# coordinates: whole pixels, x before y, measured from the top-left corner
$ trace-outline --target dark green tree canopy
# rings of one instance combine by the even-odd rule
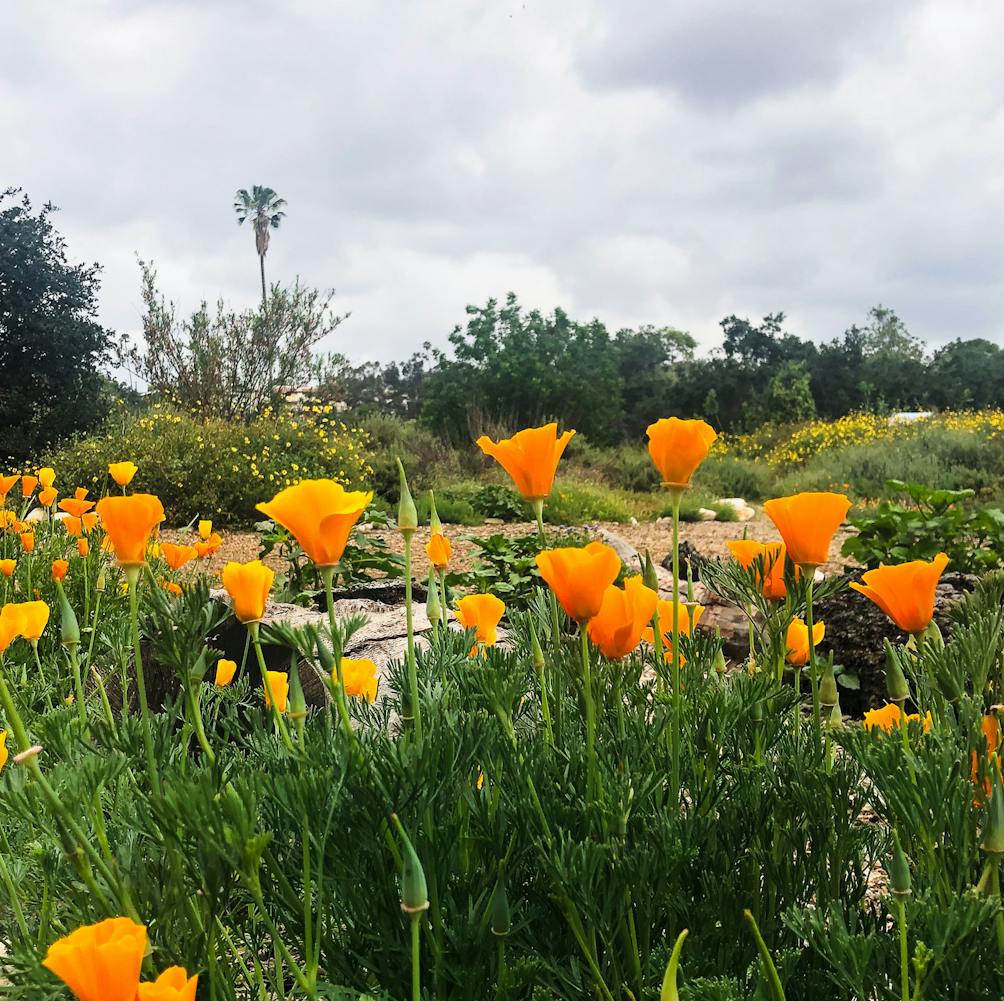
[[[36,214],[27,195],[12,187],[0,194],[0,454],[22,460],[35,454],[49,442],[93,428],[106,414],[112,384],[101,369],[112,361],[116,346],[114,335],[96,321],[96,299],[99,287],[99,265],[69,264],[65,242],[50,222],[56,207],[46,203]]]

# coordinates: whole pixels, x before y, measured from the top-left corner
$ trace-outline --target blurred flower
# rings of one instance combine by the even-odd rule
[[[231,683],[235,675],[237,669],[237,665],[235,661],[222,658],[217,661],[214,684],[218,687],[226,687]]]
[[[659,620],[659,628],[665,660],[671,662],[673,655],[673,601],[660,599],[656,608]],[[679,635],[690,635],[692,626],[696,626],[704,611],[704,606],[699,605],[688,607],[681,602],[677,605],[678,629]],[[655,634],[654,629],[650,624],[643,632],[642,639],[648,643],[654,645]],[[687,662],[681,651],[680,658],[681,665]]]
[[[635,576],[625,580],[623,589],[612,585],[605,590],[599,613],[588,622],[588,636],[605,656],[612,659],[621,659],[630,654],[638,645],[645,630],[650,624],[659,600],[657,592],[645,586],[642,576]]]
[[[74,500],[81,501],[85,500],[89,492],[87,488],[77,486],[74,491]]]
[[[86,558],[89,553],[89,541],[85,536],[77,539],[76,544],[78,555],[82,558]]]
[[[38,484],[38,480],[36,476],[24,475],[22,478],[22,496],[26,498],[32,495]]]
[[[268,595],[274,579],[274,572],[258,559],[244,564],[232,561],[227,563],[222,572],[222,582],[233,602],[235,616],[243,623],[256,622],[263,617]]]
[[[5,498],[19,478],[19,474],[13,474],[11,475],[4,475],[0,476],[0,501]]]
[[[279,492],[270,502],[257,504],[257,509],[291,532],[309,558],[318,566],[332,566],[341,559],[350,531],[373,498],[372,492],[348,492],[336,481],[328,479],[304,480]]]
[[[66,560],[59,559],[52,561],[51,571],[53,582],[60,582],[64,580],[67,574],[69,565]]]
[[[64,528],[69,536],[77,537],[82,535],[82,522],[81,518],[69,515],[61,520]]]
[[[212,520],[200,520],[198,523],[198,533],[200,538],[204,541],[210,539],[212,532]]]
[[[576,432],[568,429],[559,438],[555,422],[540,427],[523,429],[510,438],[495,442],[486,435],[479,437],[476,443],[484,453],[495,459],[511,477],[520,493],[529,501],[545,499],[550,493],[558,464],[568,443]]]
[[[58,495],[58,491],[53,487],[49,486],[39,491],[38,498],[39,504],[44,508],[49,508],[55,501]]]
[[[81,519],[82,528],[85,533],[91,533],[100,520],[98,514],[95,512],[84,513]]]
[[[368,703],[373,703],[376,697],[378,688],[378,674],[376,665],[371,659],[352,659],[343,657],[340,664],[345,693],[350,696],[366,699]],[[333,671],[332,680],[337,684],[337,671]]]
[[[903,631],[913,634],[921,633],[929,626],[933,617],[937,583],[949,561],[946,553],[939,553],[931,562],[917,560],[891,566],[881,566],[863,574],[863,583],[851,582],[849,586],[869,598]]]
[[[432,534],[429,541],[426,545],[426,552],[430,562],[436,569],[445,569],[449,564],[452,553],[451,541],[444,535],[437,532]]]
[[[25,532],[20,535],[20,540],[23,551],[27,553],[30,553],[34,551],[35,543],[35,537],[33,532]]]
[[[195,546],[183,545],[177,545],[165,542],[160,545],[161,554],[169,567],[173,570],[179,570],[197,557],[198,553]]]
[[[497,642],[497,627],[506,609],[505,603],[493,594],[471,594],[458,600],[455,615],[463,629],[475,629],[477,645],[492,646]]]
[[[205,558],[210,556],[218,550],[222,544],[222,540],[219,534],[213,532],[205,541],[201,540],[195,543],[195,548],[199,558]]]
[[[276,701],[276,709],[281,714],[286,712],[289,689],[287,672],[266,671],[267,683],[263,683],[265,702],[268,708],[273,707],[269,691],[274,694]]]
[[[567,614],[579,624],[594,617],[600,610],[606,590],[616,579],[621,569],[621,562],[614,549],[598,541],[594,541],[582,548],[569,547],[542,551],[536,558],[536,563],[543,578],[555,594]]]
[[[974,785],[979,785],[979,764],[981,759],[991,762],[1000,745],[1000,722],[995,714],[985,714],[981,720],[981,730],[985,746],[985,756],[982,747],[979,753],[975,750],[971,752],[971,780]],[[991,777],[987,776],[984,781],[985,794],[988,798],[992,792],[992,784]],[[981,802],[977,798],[975,805],[980,806]],[[998,761],[997,766],[999,773],[1001,767]]]
[[[703,420],[681,420],[675,416],[656,421],[647,428],[649,453],[666,486],[688,487],[696,469],[706,457],[712,444],[718,436],[712,427]]]
[[[783,543],[775,543],[765,544],[751,540],[734,540],[726,543],[732,554],[744,569],[755,572],[757,585],[764,597],[775,600],[780,600],[786,598],[786,587],[784,579],[785,555],[785,547]],[[761,557],[766,579],[756,566]]]
[[[834,535],[842,523],[850,507],[850,500],[843,494],[820,492],[804,492],[795,495],[769,500],[764,504],[764,510],[776,526],[786,546],[788,555],[792,562],[798,566],[814,568],[827,562],[829,557],[829,549]]]
[[[9,755],[9,751],[6,746],[6,742],[9,734],[7,729],[0,731],[0,772],[8,761]]]
[[[57,504],[59,509],[79,520],[83,515],[94,507],[94,502],[76,498],[65,498]]]
[[[794,666],[801,667],[808,663],[810,657],[809,638],[807,625],[802,619],[795,617],[788,626],[786,637],[786,661]],[[813,622],[813,639],[812,646],[816,648],[823,639],[825,634],[825,626],[823,622]]]
[[[108,468],[108,472],[119,486],[127,486],[131,481],[138,470],[138,467],[130,461],[111,463]]]
[[[0,608],[0,654],[4,653],[11,642],[20,635],[23,627],[23,620],[22,605],[9,603]]]
[[[0,573],[2,573],[4,577],[10,578],[13,574],[16,568],[16,559],[2,559],[0,562]]]
[[[162,584],[163,589],[175,596],[181,596],[183,592],[182,587],[177,583],[173,581],[163,581]]]
[[[146,949],[146,928],[125,917],[107,919],[96,924],[81,927],[51,945],[42,964],[67,985],[80,1001],[135,1001],[142,962]]]
[[[55,469],[48,467],[43,467],[37,471],[38,482],[46,489],[52,488],[56,477]]]
[[[904,716],[900,707],[894,703],[888,703],[879,709],[867,710],[864,715],[864,725],[866,730],[871,731],[878,729],[889,734],[899,728]],[[915,722],[922,723],[924,733],[928,733],[932,725],[932,716],[929,711],[922,719],[919,714],[910,714],[905,716],[906,723]]]
[[[96,509],[116,555],[119,564],[125,567],[140,565],[146,561],[146,551],[150,536],[166,515],[159,499],[153,495],[140,493],[127,496],[106,496],[99,501]]]
[[[155,982],[145,982],[139,984],[135,1001],[195,1001],[198,978],[197,974],[189,978],[186,970],[179,966],[169,968],[162,972]]]

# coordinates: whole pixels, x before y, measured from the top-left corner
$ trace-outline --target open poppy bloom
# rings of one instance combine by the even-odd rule
[[[156,981],[140,983],[136,995],[136,1001],[195,1001],[198,979],[197,974],[189,978],[186,970],[179,966],[173,966],[163,971]]]
[[[371,660],[366,658],[354,659],[342,657],[340,664],[343,684],[346,694],[353,697],[362,698],[372,704],[376,698],[378,687],[377,665]],[[338,679],[337,671],[332,671],[332,681],[337,685]]]
[[[135,1001],[142,961],[146,950],[147,929],[126,917],[117,917],[79,928],[51,945],[42,965],[65,983],[80,1001]]]
[[[231,683],[236,673],[237,665],[235,661],[222,658],[217,661],[214,683],[218,687],[226,687]]]
[[[772,543],[766,544],[750,540],[734,540],[726,543],[732,554],[742,567],[755,573],[758,587],[763,595],[769,599],[780,600],[786,597],[786,587],[784,579],[785,555],[785,547],[783,543]],[[758,565],[762,558],[763,573]]]
[[[257,509],[290,531],[308,557],[319,567],[333,566],[341,559],[351,530],[373,498],[373,492],[348,492],[341,484],[329,479],[304,480],[279,492],[270,502],[257,504]]]
[[[621,562],[614,548],[594,540],[583,548],[569,547],[546,550],[537,555],[536,563],[541,575],[554,593],[568,616],[578,623],[586,622],[599,613],[606,590],[616,580],[621,568]]]
[[[51,571],[53,581],[58,583],[64,580],[68,572],[69,565],[68,561],[59,559],[52,562]]]
[[[75,537],[80,537],[83,531],[81,518],[69,515],[62,519],[62,524],[68,535]]]
[[[658,614],[660,631],[665,661],[671,661],[673,657],[673,601],[660,599],[655,610]],[[689,607],[680,602],[677,607],[678,625],[678,635],[691,635],[692,626],[696,626],[704,611],[704,606]],[[655,638],[654,628],[650,625],[643,631],[642,639],[650,644],[654,644]],[[681,665],[687,663],[681,652],[680,657]]]
[[[638,645],[645,630],[649,626],[659,600],[657,593],[645,585],[641,576],[635,576],[625,580],[623,589],[612,585],[605,590],[599,612],[588,623],[588,636],[607,658],[621,659],[629,655]]]
[[[178,545],[166,542],[161,544],[161,554],[168,565],[172,570],[180,569],[196,558],[198,554],[196,547],[187,545]]]
[[[689,487],[694,471],[707,456],[712,443],[719,437],[712,427],[703,420],[683,420],[676,417],[659,419],[647,428],[649,453],[662,478],[665,487]]]
[[[2,573],[4,577],[10,578],[13,574],[16,568],[16,559],[2,559],[0,562],[0,573]]]
[[[79,519],[94,507],[94,502],[74,497],[75,498],[65,498],[58,503],[58,508],[75,518]]]
[[[98,501],[96,510],[120,565],[126,567],[142,565],[146,560],[146,551],[151,535],[166,515],[161,502],[156,496],[148,494],[133,494],[129,496],[107,496]]]
[[[95,512],[89,512],[80,517],[82,528],[85,533],[90,533],[95,528],[99,521],[99,515]]]
[[[785,658],[787,662],[797,667],[801,667],[808,663],[810,658],[809,637],[807,625],[802,619],[795,617],[788,626],[786,637],[786,653]],[[814,622],[812,647],[816,647],[823,640],[825,633],[825,625],[821,622]]]
[[[490,594],[473,594],[463,597],[458,601],[455,613],[457,620],[463,628],[476,630],[476,643],[483,646],[493,646],[497,640],[497,627],[507,607],[497,596]]]
[[[19,478],[19,474],[13,474],[11,475],[4,475],[0,476],[0,503],[5,498]]]
[[[257,622],[263,617],[268,595],[274,579],[274,572],[258,559],[244,564],[231,561],[224,568],[222,574],[222,583],[232,600],[236,617],[243,623]]]
[[[449,564],[452,553],[452,548],[449,539],[441,533],[436,532],[431,535],[430,540],[426,545],[426,552],[430,562],[436,569],[445,569]]]
[[[931,562],[917,560],[893,566],[881,566],[863,574],[863,583],[851,582],[850,587],[872,600],[899,628],[908,633],[915,634],[925,631],[933,618],[937,583],[949,561],[946,553],[939,553]]]
[[[26,498],[31,496],[34,492],[39,482],[37,477],[28,475],[22,475],[22,497]]]
[[[16,606],[19,610],[20,622],[20,635],[25,639],[33,643],[39,640],[48,622],[50,615],[50,609],[45,601],[29,601],[20,603]]]
[[[267,671],[263,687],[265,703],[268,708],[272,708],[272,698],[274,697],[277,711],[281,714],[286,713],[289,689],[288,672]]]
[[[24,623],[23,616],[23,604],[9,603],[0,608],[0,654],[4,653],[12,641],[21,635]]]
[[[59,493],[54,487],[48,486],[39,491],[38,498],[39,504],[44,508],[50,508],[55,501]]]
[[[849,498],[842,494],[823,492],[804,492],[795,495],[769,500],[764,505],[764,511],[773,522],[785,543],[788,556],[796,566],[816,568],[829,560],[829,549],[834,535],[844,520],[851,505]]]
[[[108,471],[112,478],[118,485],[123,487],[129,485],[139,468],[131,461],[110,463]]]
[[[496,460],[513,480],[515,485],[524,498],[531,501],[541,501],[550,494],[558,463],[568,443],[575,434],[575,430],[567,430],[559,438],[556,423],[550,423],[541,427],[524,429],[509,438],[495,442],[484,434],[475,441],[483,452]]]
[[[35,547],[35,537],[33,532],[25,532],[20,535],[20,540],[23,551],[27,553],[33,552]]]
[[[866,730],[871,731],[878,729],[886,733],[891,733],[898,729],[904,719],[904,715],[899,706],[894,703],[888,703],[879,709],[869,710],[864,713],[864,725]],[[932,725],[932,716],[929,711],[923,718],[918,714],[910,714],[905,716],[905,720],[907,724],[912,722],[921,723],[924,733],[928,733]]]
[[[47,489],[53,486],[56,476],[55,470],[51,467],[43,467],[37,471],[38,482],[42,485],[42,487]]]
[[[206,539],[197,541],[194,547],[199,559],[209,557],[218,550],[222,543],[222,537],[218,534],[214,532]]]

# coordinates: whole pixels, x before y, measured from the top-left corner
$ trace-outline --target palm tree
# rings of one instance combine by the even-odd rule
[[[285,214],[282,210],[286,203],[274,190],[266,186],[253,185],[250,193],[245,189],[238,189],[233,206],[237,217],[238,224],[242,224],[247,220],[251,221],[255,233],[256,250],[260,260],[261,280],[263,303],[267,297],[264,268],[264,261],[269,243],[269,228],[278,228]]]

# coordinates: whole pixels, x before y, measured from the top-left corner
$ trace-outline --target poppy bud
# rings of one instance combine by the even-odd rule
[[[435,578],[435,571],[431,570],[429,575],[428,588],[428,594],[426,604],[426,614],[435,629],[442,620],[443,616],[442,606]]]
[[[403,845],[403,864],[401,878],[401,907],[404,912],[415,917],[430,906],[425,874],[421,862],[413,845],[397,815],[392,813],[391,818]]]
[[[939,627],[936,621],[932,618],[923,635],[924,645],[931,644],[937,649],[944,649],[945,644],[943,636]]]
[[[296,727],[298,736],[302,742],[307,711],[305,697],[299,675],[297,660],[294,654],[289,669],[289,717]]]
[[[885,672],[887,691],[890,702],[895,703],[901,707],[910,696],[910,688],[901,666],[898,654],[887,638],[884,642],[886,663]]]
[[[716,626],[715,634],[717,645],[716,651],[713,662],[715,674],[720,678],[725,675],[727,668],[727,664],[722,645],[720,628]]]
[[[430,518],[429,522],[430,526],[431,534],[443,534],[443,527],[439,517],[435,502],[434,493],[431,489],[429,492],[430,506]]]
[[[650,552],[646,549],[643,568],[643,581],[645,586],[659,593],[659,585],[657,572],[653,561]]]
[[[843,717],[839,701],[839,694],[838,694],[836,703],[833,705],[828,722],[828,726],[831,730],[839,728],[843,726]]]
[[[667,966],[661,988],[659,1001],[679,1001],[679,996],[677,982],[677,974],[684,941],[688,934],[688,930],[684,929],[677,938],[669,961]]]
[[[911,877],[908,863],[898,836],[898,832],[894,829],[893,833],[894,841],[894,850],[888,865],[890,884],[893,894],[900,896],[910,895],[911,889]]]
[[[832,651],[825,663],[819,686],[819,701],[822,708],[833,708],[838,702],[838,694],[837,685],[834,673],[833,656]]]
[[[398,528],[404,535],[408,536],[416,531],[418,524],[417,510],[409,488],[404,468],[399,457],[396,461],[399,470],[400,484],[400,496],[398,510]]]
[[[694,603],[694,585],[691,560],[687,559],[686,562],[686,573],[687,585],[686,589],[687,601],[689,603]]]
[[[543,653],[531,615],[528,619],[530,635],[532,663],[535,670],[539,673],[544,670],[545,662]]]
[[[105,570],[103,566],[98,575],[95,585],[95,591],[99,594],[104,592],[106,588],[106,575]]]
[[[71,647],[80,643],[80,632],[76,616],[69,602],[61,585],[57,584],[57,592],[61,615],[61,641],[64,646]]]
[[[507,893],[504,881],[500,877],[497,883],[491,911],[491,930],[494,935],[500,937],[507,936],[511,929],[511,918]]]
[[[992,769],[994,774],[993,789],[988,801],[986,818],[981,846],[988,854],[999,855],[1004,854],[1004,787],[1001,783],[999,760],[995,754],[991,759]]]

